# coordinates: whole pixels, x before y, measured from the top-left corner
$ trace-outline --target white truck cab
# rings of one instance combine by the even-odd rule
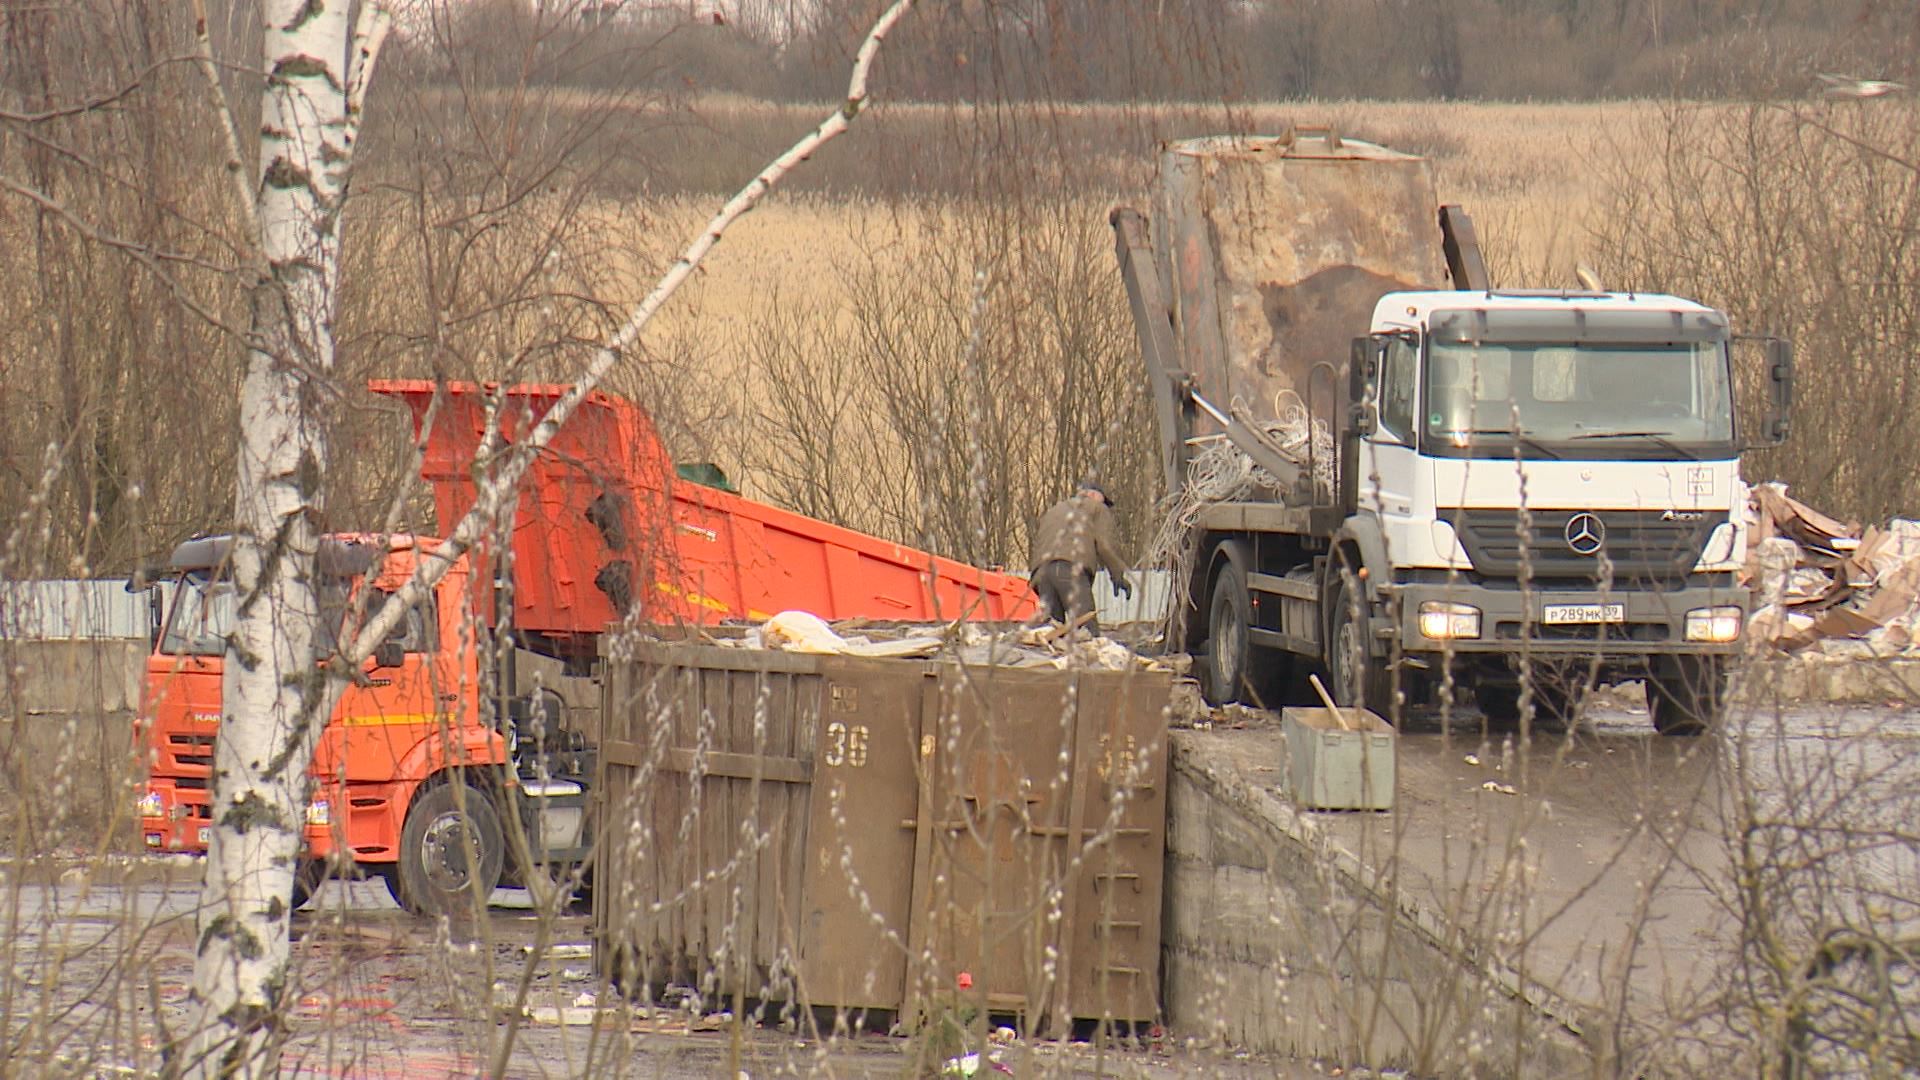
[[[1593,657],[1594,643],[1614,639],[1633,648],[1599,660],[1595,678],[1640,676],[1644,667],[1681,669],[1695,682],[1717,676],[1697,660],[1738,650],[1749,594],[1737,579],[1747,542],[1728,324],[1724,314],[1689,300],[1665,295],[1582,292],[1427,291],[1386,294],[1375,305],[1369,337],[1355,347],[1360,407],[1354,508],[1377,523],[1398,618],[1389,629],[1403,654],[1509,654],[1521,642],[1535,656]],[[1479,682],[1498,683],[1482,663]]]

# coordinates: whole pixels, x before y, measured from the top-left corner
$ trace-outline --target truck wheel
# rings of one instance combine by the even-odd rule
[[[1725,682],[1722,665],[1715,657],[1674,656],[1656,658],[1645,686],[1650,717],[1657,733],[1667,736],[1699,736],[1718,723],[1725,708]]]
[[[1217,706],[1244,699],[1249,685],[1251,607],[1244,574],[1236,564],[1228,560],[1221,568],[1212,589],[1210,607],[1206,697],[1209,703]]]
[[[494,803],[477,788],[457,780],[431,788],[417,800],[408,814],[403,828],[396,874],[399,904],[414,915],[448,915],[477,900],[483,907],[500,878],[505,848],[503,829]]]
[[[1391,673],[1383,663],[1372,655],[1370,644],[1371,627],[1361,581],[1353,567],[1341,556],[1332,594],[1329,598],[1331,615],[1327,651],[1327,668],[1332,684],[1329,689],[1337,704],[1343,707],[1365,707],[1391,720],[1394,690]]]

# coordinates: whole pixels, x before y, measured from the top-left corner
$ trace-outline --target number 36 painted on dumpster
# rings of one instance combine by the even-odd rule
[[[828,723],[826,730],[825,764],[830,767],[848,766],[854,768],[865,767],[868,757],[869,729],[865,724],[848,725],[842,722],[837,721]]]

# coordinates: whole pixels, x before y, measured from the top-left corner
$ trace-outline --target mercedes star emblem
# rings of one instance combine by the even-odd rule
[[[1564,529],[1564,536],[1570,549],[1583,556],[1592,556],[1598,553],[1604,545],[1605,527],[1601,520],[1592,512],[1581,512],[1570,517]]]

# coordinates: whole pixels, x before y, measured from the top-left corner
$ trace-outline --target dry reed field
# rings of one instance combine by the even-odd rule
[[[1045,174],[1017,178],[1044,192],[1058,185],[1073,192],[1036,201],[1088,231],[1092,246],[1106,244],[1106,213],[1116,203],[1143,201],[1157,140],[1219,131],[1278,132],[1289,122],[1330,124],[1341,133],[1429,158],[1442,201],[1462,203],[1473,214],[1497,281],[1524,286],[1574,286],[1573,266],[1589,257],[1593,218],[1604,201],[1607,179],[1647,147],[1635,138],[1659,108],[1652,103],[1488,104],[1431,102],[1312,102],[1228,107],[1008,106],[1008,125],[1045,150],[1032,154]],[[967,189],[966,162],[946,159],[971,115],[932,105],[879,105],[865,122],[870,125],[822,155],[816,170],[800,174],[800,190],[777,196],[735,227],[702,274],[661,314],[648,345],[682,373],[680,406],[709,420],[678,440],[685,457],[713,458],[737,473],[748,493],[780,497],[754,469],[754,402],[764,399],[767,374],[749,344],[780,312],[795,312],[853,334],[855,291],[872,276],[928,274],[933,245],[951,243],[957,221],[1006,213],[1006,207]],[[801,129],[820,107],[776,105],[729,97],[702,100],[691,109],[697,120],[674,135],[694,153],[717,148],[742,158],[724,180],[713,161],[659,182],[666,192],[603,197],[616,278],[637,294],[678,238],[688,235],[719,205],[720,194],[692,189],[746,174],[746,159],[779,134]],[[1105,304],[1123,303],[1117,269],[1105,253],[1105,274],[1092,276]],[[908,190],[895,176],[900,158],[916,158],[923,177],[922,190]],[[846,366],[851,358],[844,352],[818,350],[810,361],[822,373]]]
[[[1029,124],[1058,124],[1064,169],[1097,179],[1083,210],[1101,221],[1110,202],[1141,199],[1152,165],[1150,148],[1156,139],[1226,131],[1275,132],[1290,122],[1332,124],[1340,133],[1428,157],[1442,201],[1463,203],[1475,216],[1483,242],[1516,280],[1558,274],[1558,279],[1526,284],[1569,284],[1571,267],[1586,251],[1587,231],[1611,168],[1647,147],[1634,145],[1636,126],[1659,115],[1655,103],[1469,103],[1349,101],[1224,107],[1021,107]],[[927,213],[965,213],[966,199],[859,188],[852,159],[887,153],[873,145],[897,139],[905,154],[937,147],[949,125],[964,122],[937,105],[881,105],[875,107],[867,129],[822,156],[819,172],[799,175],[799,194],[780,195],[740,224],[672,319],[730,327],[775,291],[789,299],[814,293],[835,297],[837,271],[859,254],[881,251],[911,261]],[[697,103],[692,110],[704,138],[743,147],[757,141],[754,133],[801,130],[821,108],[720,99]],[[646,236],[631,240],[656,256],[717,206],[718,196],[679,189],[660,199],[637,198],[651,213]]]

